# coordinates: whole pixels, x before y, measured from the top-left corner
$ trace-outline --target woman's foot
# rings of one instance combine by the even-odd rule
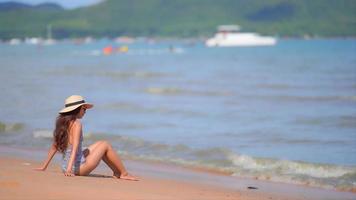
[[[129,180],[133,181],[137,181],[140,180],[136,177],[130,174],[127,173],[125,174],[120,175],[120,179]]]
[[[139,179],[136,177],[126,172],[127,173],[121,174],[116,174],[114,173],[113,177],[116,178],[126,180],[134,181],[138,181]]]

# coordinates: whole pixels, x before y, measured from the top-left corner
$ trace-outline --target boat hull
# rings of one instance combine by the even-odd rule
[[[244,46],[271,46],[276,44],[277,43],[277,39],[273,37],[264,36],[260,36],[254,33],[244,33],[238,34],[240,33],[236,34],[216,34],[215,37],[209,39],[205,42],[206,46],[211,47],[223,47]]]

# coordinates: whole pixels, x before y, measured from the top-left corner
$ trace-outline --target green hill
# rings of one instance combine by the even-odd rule
[[[356,36],[356,0],[228,0],[122,0],[108,0],[96,5],[70,10],[48,8],[36,9],[31,8],[11,9],[1,9],[0,3],[0,38],[5,39],[16,37],[45,37],[47,25],[51,23],[54,37],[58,38],[90,36],[99,37],[107,36],[114,37],[122,35],[139,36],[165,36],[192,37],[212,35],[217,25],[226,24],[237,24],[242,26],[244,31],[255,31],[263,34],[283,36],[300,36],[307,35],[314,36],[337,37]]]

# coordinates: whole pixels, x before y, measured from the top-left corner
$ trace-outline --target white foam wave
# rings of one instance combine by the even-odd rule
[[[301,162],[284,160],[265,159],[259,158],[254,158],[246,155],[242,155],[230,154],[229,157],[236,166],[241,169],[250,171],[259,172],[267,172],[275,174],[284,175],[293,175],[298,176],[302,175],[317,178],[333,178],[340,177],[346,174],[354,172],[354,170],[350,168],[339,166],[330,165],[322,164],[317,164]]]
[[[43,138],[48,139],[53,138],[53,132],[48,130],[37,130],[33,132],[33,137],[36,138]]]

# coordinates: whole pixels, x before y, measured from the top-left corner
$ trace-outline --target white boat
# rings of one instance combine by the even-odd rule
[[[56,43],[56,40],[52,38],[52,26],[53,25],[49,24],[47,26],[47,40],[46,38],[43,42],[43,45],[52,45]]]
[[[17,38],[12,38],[8,43],[11,45],[17,45],[21,44],[22,40],[21,42],[21,39]]]
[[[223,25],[218,27],[218,31],[215,35],[214,37],[210,38],[205,42],[206,46],[211,47],[219,47],[240,46],[267,46],[274,45],[277,43],[277,39],[273,37],[269,36],[262,36],[256,33],[249,33],[239,32],[239,26],[235,25]]]

